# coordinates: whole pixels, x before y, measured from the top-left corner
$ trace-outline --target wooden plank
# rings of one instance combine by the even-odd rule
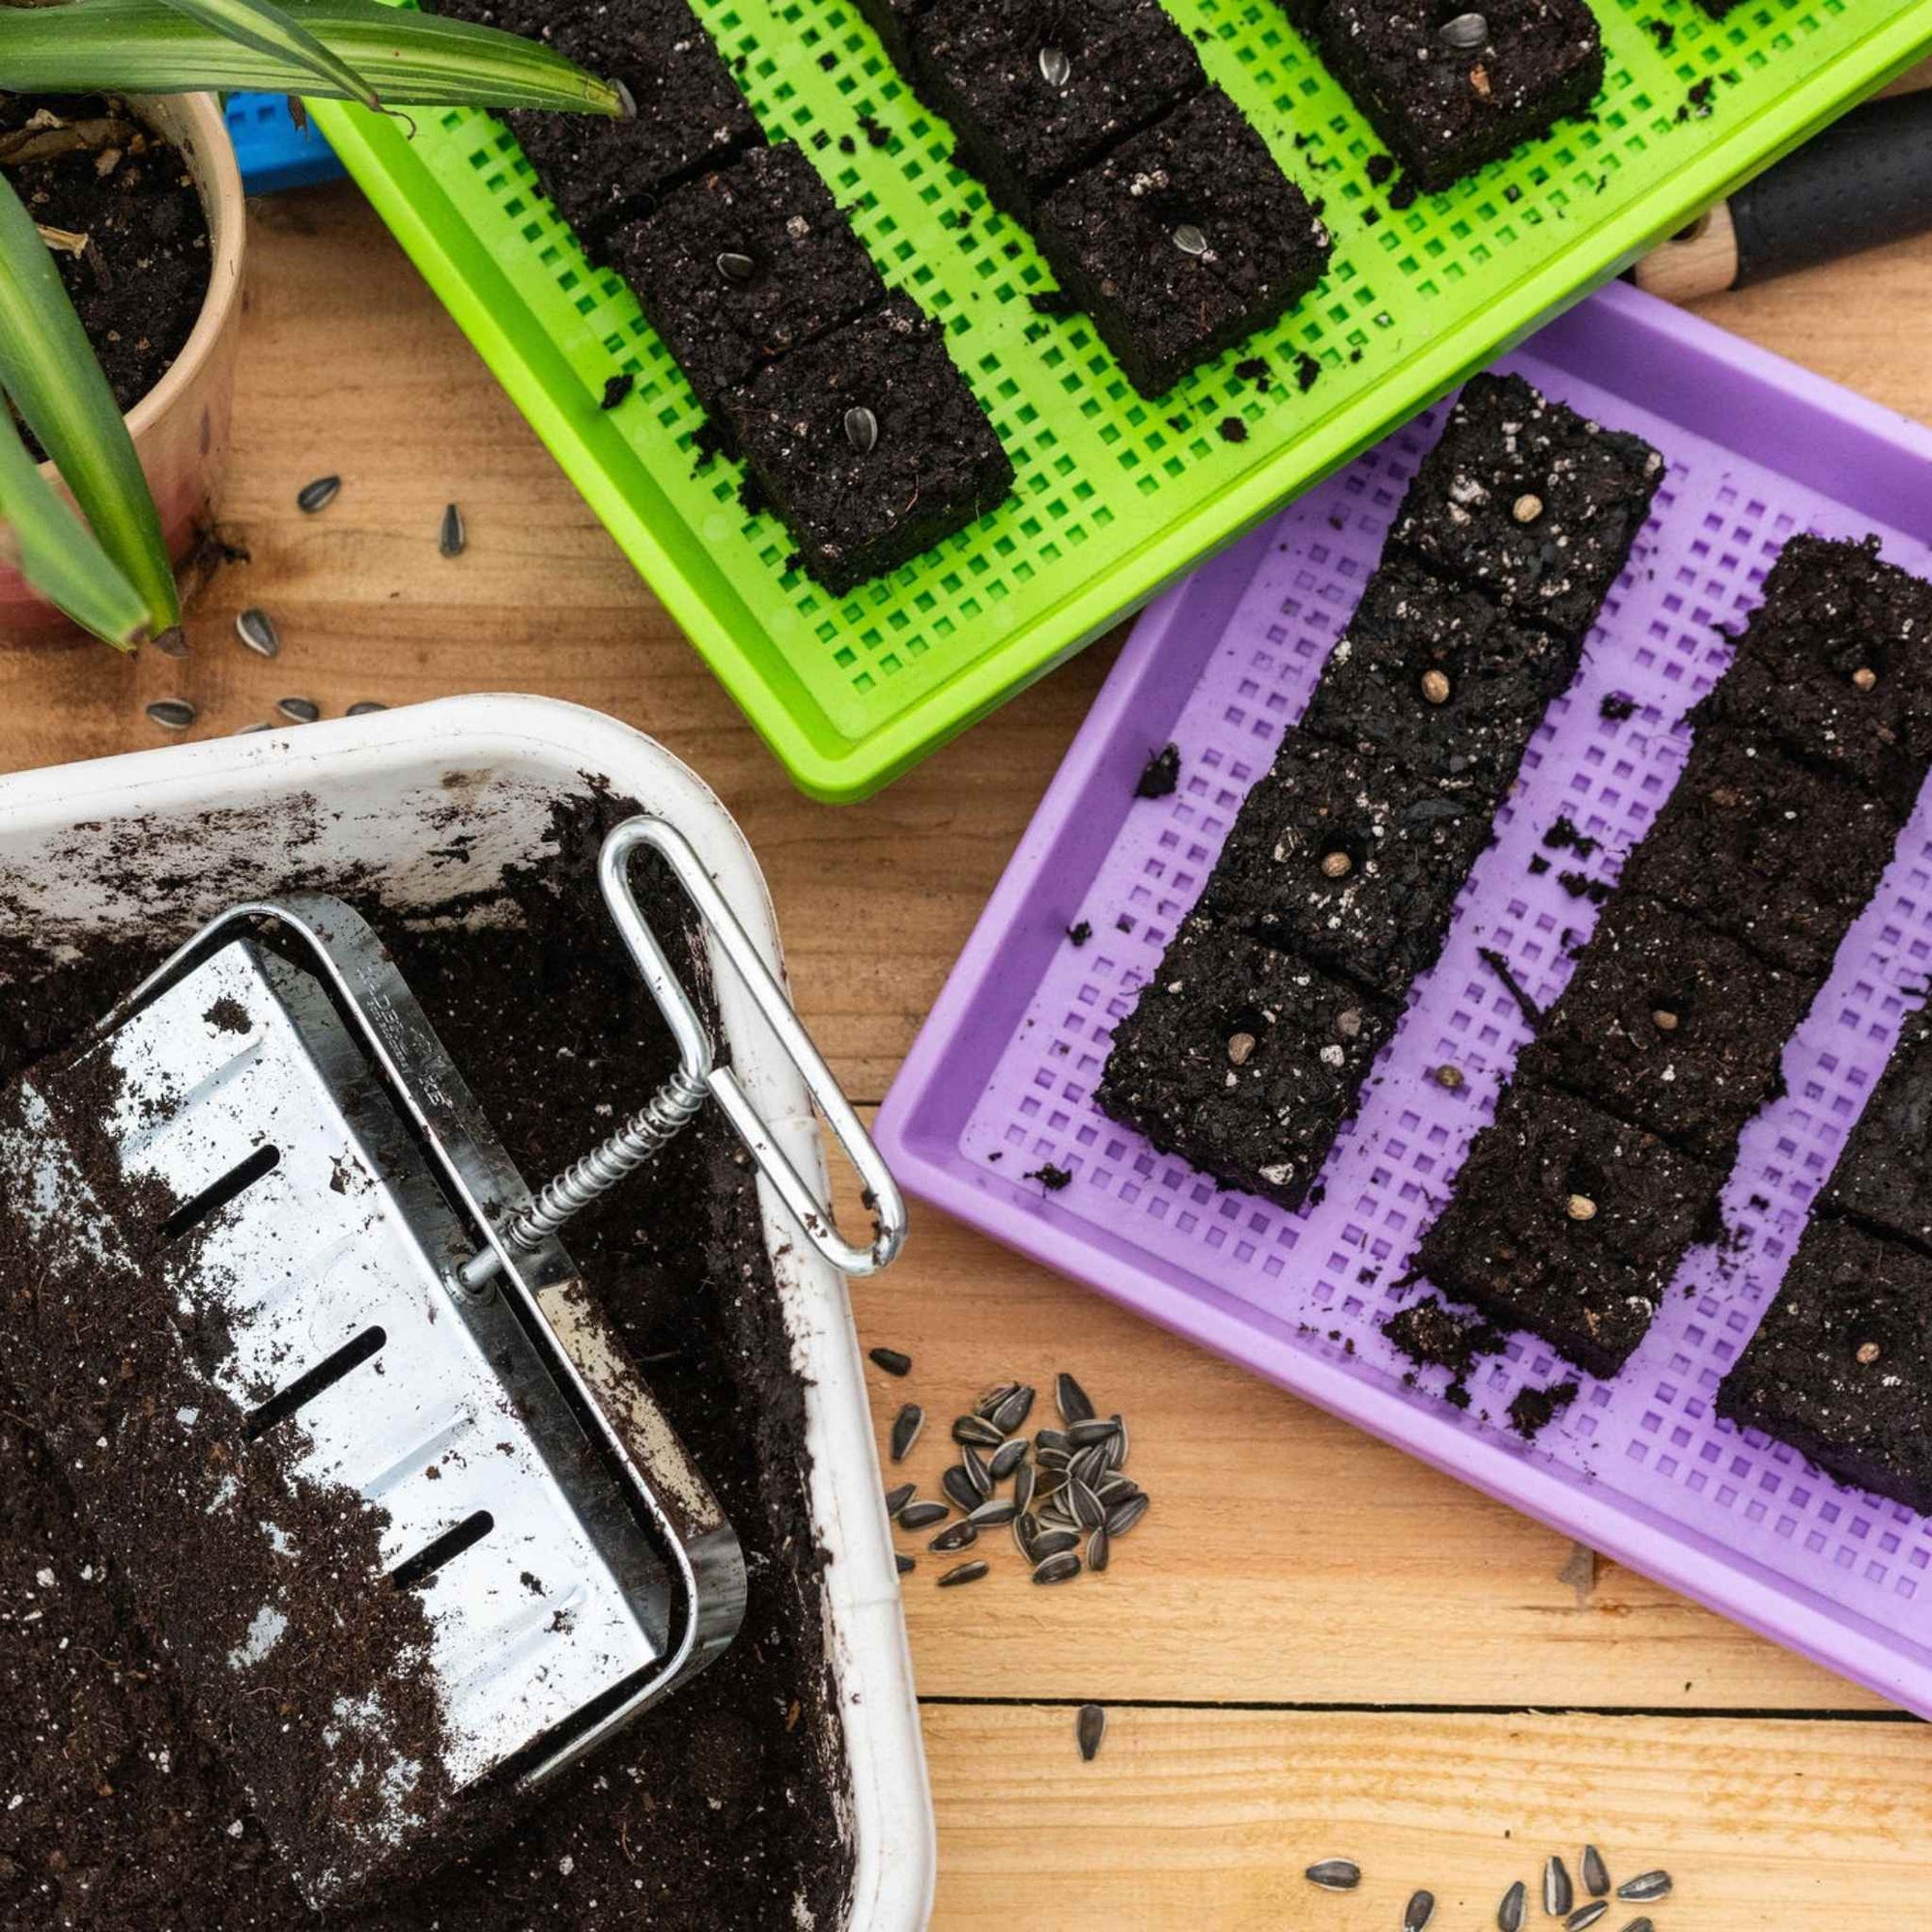
[[[1613,1903],[1605,1932],[1646,1913],[1662,1928],[1694,1926],[1698,1932],[1881,1932],[1918,1919],[1926,1886],[1932,1735],[1920,1724],[1823,1721],[1114,1710],[1099,1757],[1080,1762],[1068,1708],[940,1708],[924,1713],[943,1859],[935,1929],[1050,1925],[1066,1932],[1186,1926],[1202,1932],[1393,1932],[1413,1888],[1437,1894],[1436,1925],[1457,1932],[1492,1925],[1499,1897],[1515,1878],[1532,1885],[1529,1926],[1550,1927],[1533,1894],[1544,1858],[1557,1852],[1575,1876],[1585,1838],[1602,1848],[1615,1883],[1662,1865],[1677,1882],[1672,1897],[1656,1907]],[[1353,1894],[1323,1893],[1299,1876],[1313,1860],[1353,1856],[1366,1875]]]

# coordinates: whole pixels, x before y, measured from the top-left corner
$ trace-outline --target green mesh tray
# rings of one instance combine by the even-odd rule
[[[884,581],[835,599],[784,564],[793,546],[777,517],[742,511],[735,465],[696,463],[700,411],[620,279],[589,267],[501,124],[478,112],[420,111],[413,124],[320,101],[311,109],[339,155],[593,508],[806,791],[835,801],[867,794],[1099,634],[1108,625],[1751,174],[1932,45],[1932,0],[1747,0],[1718,24],[1686,0],[1599,0],[1609,75],[1597,111],[1443,194],[1392,213],[1362,169],[1381,144],[1271,0],[1169,0],[1205,60],[1310,194],[1322,197],[1337,245],[1326,282],[1277,327],[1194,374],[1158,403],[1138,398],[1083,317],[1042,318],[1027,298],[1054,284],[1022,227],[993,213],[977,184],[951,164],[951,131],[901,85],[872,33],[843,0],[696,0],[770,133],[804,143],[886,273],[945,323],[952,354],[993,418],[1018,471],[1008,505]],[[597,407],[609,376],[633,372],[635,395],[611,414]],[[1274,369],[1265,393],[1233,370],[1257,353]],[[1708,116],[1688,108],[1690,88],[1713,81]],[[861,116],[891,130],[888,146],[869,145]],[[1320,370],[1305,393],[1294,374],[1305,355]],[[1239,443],[1219,433],[1231,416],[1247,425]],[[1667,52],[1645,22],[1675,30]]]

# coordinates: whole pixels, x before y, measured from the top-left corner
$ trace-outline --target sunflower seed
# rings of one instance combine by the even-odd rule
[[[1408,1899],[1403,1917],[1403,1932],[1424,1932],[1434,1914],[1435,1903],[1435,1895],[1427,1889],[1416,1889]]]
[[[1150,1498],[1143,1492],[1113,1506],[1107,1511],[1105,1522],[1110,1538],[1117,1539],[1130,1532],[1146,1514],[1150,1504]]]
[[[900,1407],[895,1419],[891,1436],[891,1458],[895,1463],[902,1462],[917,1440],[923,1425],[924,1417],[923,1408],[915,1404],[907,1404]]]
[[[1520,1881],[1516,1881],[1508,1889],[1500,1902],[1496,1916],[1497,1932],[1520,1932],[1524,1920],[1526,1901],[1526,1886]]]
[[[1069,1465],[1071,1476],[1093,1489],[1108,1472],[1104,1444],[1094,1444],[1076,1453]]]
[[[1470,51],[1482,45],[1490,35],[1489,23],[1481,13],[1465,12],[1451,18],[1438,29],[1438,38],[1445,46],[1457,51]]]
[[[1544,1874],[1543,1890],[1544,1910],[1548,1916],[1562,1918],[1570,1912],[1574,1904],[1574,1889],[1571,1878],[1560,1857],[1552,1855],[1548,1861]]]
[[[740,251],[727,250],[720,253],[716,259],[716,266],[721,276],[730,282],[741,284],[749,281],[755,272],[756,265],[752,257]]]
[[[1080,1556],[1070,1551],[1064,1551],[1047,1557],[1035,1566],[1031,1579],[1037,1584],[1056,1584],[1070,1580],[1079,1575],[1082,1567]]]
[[[459,506],[453,502],[446,504],[440,527],[438,545],[440,554],[448,558],[460,556],[467,547],[467,527]]]
[[[1043,1454],[1049,1452],[1070,1456],[1073,1445],[1065,1430],[1043,1429],[1036,1432],[1034,1439],[1037,1452]]]
[[[232,735],[252,735],[277,728],[273,724],[267,722],[255,722],[238,728]]]
[[[1079,1521],[1062,1503],[1057,1501],[1040,1513],[1040,1520],[1046,1530],[1066,1532],[1074,1535],[1076,1539],[1081,1528]]]
[[[301,697],[285,697],[277,701],[276,710],[282,717],[296,724],[313,724],[321,718],[320,708],[311,700]]]
[[[1068,1484],[1068,1493],[1072,1512],[1082,1528],[1097,1528],[1104,1524],[1107,1517],[1107,1510],[1094,1492],[1084,1481],[1075,1476]]]
[[[982,1502],[970,1513],[968,1520],[980,1527],[1003,1526],[1016,1519],[1019,1513],[1016,1503],[1007,1499],[994,1499]]]
[[[988,1574],[989,1565],[983,1560],[975,1559],[957,1566],[941,1576],[937,1580],[937,1587],[954,1587],[978,1580]]]
[[[1655,1932],[1654,1922],[1650,1918],[1639,1916],[1623,1928],[1623,1932]]]
[[[1076,1718],[1076,1740],[1083,1761],[1092,1762],[1097,1754],[1105,1736],[1107,1724],[1107,1715],[1105,1709],[1097,1704],[1088,1703],[1079,1708]]]
[[[1028,1456],[1031,1445],[1024,1436],[1014,1436],[1002,1443],[988,1462],[989,1474],[996,1484],[1005,1481],[1016,1471]]]
[[[1668,1872],[1661,1869],[1647,1872],[1627,1881],[1616,1889],[1616,1896],[1620,1899],[1633,1902],[1653,1902],[1668,1895],[1672,1889],[1672,1878]]]
[[[968,1520],[961,1520],[951,1524],[931,1538],[927,1545],[928,1549],[936,1553],[953,1553],[971,1547],[978,1539],[978,1527]]]
[[[944,1520],[950,1513],[947,1505],[936,1500],[915,1501],[901,1509],[898,1519],[900,1527],[910,1532],[926,1528]]]
[[[1022,1462],[1015,1472],[1014,1479],[1013,1499],[1018,1510],[1024,1513],[1031,1509],[1036,1488],[1036,1472],[1030,1463]]]
[[[951,1433],[952,1440],[958,1444],[998,1449],[1005,1439],[1001,1431],[990,1422],[976,1415],[957,1416],[952,1425]]]
[[[908,1482],[896,1486],[886,1492],[884,1500],[889,1518],[896,1519],[908,1503],[912,1501],[917,1492],[916,1484]]]
[[[190,728],[196,721],[198,714],[193,704],[182,699],[162,699],[149,703],[145,708],[145,714],[151,723],[163,729],[181,731]]]
[[[988,1419],[1015,1393],[1020,1385],[1012,1381],[1006,1381],[997,1384],[983,1393],[976,1404],[974,1412]]]
[[[1064,1473],[1070,1467],[1073,1458],[1071,1452],[1058,1449],[1038,1449],[1037,1453],[1038,1466],[1044,1471]]]
[[[1586,1904],[1570,1913],[1564,1921],[1564,1932],[1586,1932],[1609,1912],[1609,1902],[1605,1899],[1597,1899]]]
[[[1088,1418],[1072,1425],[1067,1432],[1070,1442],[1077,1449],[1105,1443],[1117,1433],[1118,1420],[1105,1420],[1097,1418]]]
[[[1041,76],[1048,86],[1057,90],[1065,87],[1070,76],[1070,61],[1064,51],[1056,47],[1041,47],[1038,57],[1038,66]]]
[[[160,655],[173,659],[182,659],[189,656],[189,647],[182,626],[178,624],[166,628],[151,636],[148,640],[149,647]]]
[[[969,1445],[961,1445],[961,1464],[982,1499],[991,1495],[993,1486],[987,1463],[978,1450]]]
[[[1305,1877],[1320,1888],[1332,1890],[1351,1890],[1359,1885],[1361,1877],[1360,1867],[1352,1861],[1345,1859],[1331,1859],[1320,1861],[1306,1868]]]
[[[1106,1445],[1108,1467],[1117,1471],[1124,1465],[1129,1452],[1129,1434],[1122,1415],[1117,1413],[1111,1418],[1115,1426],[1114,1434]]]
[[[1093,1404],[1077,1380],[1069,1374],[1063,1372],[1056,1378],[1056,1405],[1063,1421],[1069,1430],[1074,1423],[1091,1419],[1096,1414]]]
[[[869,1350],[869,1359],[884,1372],[895,1378],[902,1378],[909,1374],[913,1366],[912,1357],[900,1351],[883,1346]]]
[[[1085,1554],[1086,1566],[1090,1572],[1100,1573],[1107,1569],[1110,1558],[1110,1540],[1104,1523],[1093,1530],[1089,1538]]]
[[[387,704],[375,700],[359,700],[347,707],[344,715],[349,718],[357,718],[385,712],[388,708]]]
[[[843,419],[844,433],[852,449],[862,455],[869,453],[877,444],[879,426],[875,413],[864,406],[854,406],[846,411]]]
[[[1011,1390],[1008,1397],[992,1412],[989,1418],[1006,1435],[1011,1435],[1020,1430],[1030,1413],[1037,1394],[1031,1386],[1021,1385]]]
[[[1141,1493],[1139,1487],[1129,1478],[1117,1472],[1109,1471],[1101,1476],[1098,1482],[1092,1486],[1102,1501],[1111,1507]]]
[[[942,1478],[942,1487],[948,1496],[960,1510],[970,1512],[983,1499],[982,1493],[962,1465],[953,1465],[945,1471]]]
[[[1594,1844],[1585,1844],[1580,1861],[1580,1871],[1585,1889],[1593,1898],[1605,1896],[1610,1889],[1610,1881],[1606,1866],[1599,1850]]]
[[[1183,222],[1175,227],[1171,233],[1171,239],[1175,246],[1183,253],[1193,257],[1201,257],[1207,255],[1208,244],[1203,232],[1196,224]]]
[[[1028,1511],[1022,1511],[1015,1516],[1011,1527],[1013,1539],[1017,1551],[1030,1565],[1037,1560],[1034,1547],[1040,1533],[1038,1520]]]
[[[1036,1564],[1050,1557],[1078,1548],[1080,1538],[1075,1530],[1063,1528],[1041,1528],[1031,1540],[1030,1555]]]
[[[895,1566],[898,1575],[902,1576],[912,1573],[917,1567],[915,1558],[900,1552],[895,1552]]]
[[[265,611],[253,607],[239,612],[236,622],[237,635],[246,647],[267,659],[273,659],[279,655],[281,646],[276,627]]]
[[[304,485],[298,492],[296,499],[298,507],[304,513],[315,514],[327,506],[339,493],[342,481],[338,475],[328,474],[317,478]]]

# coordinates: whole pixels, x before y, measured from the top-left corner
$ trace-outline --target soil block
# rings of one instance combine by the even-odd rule
[[[1605,56],[1596,17],[1584,0],[1488,0],[1477,14],[1406,0],[1324,0],[1319,33],[1327,64],[1402,164],[1408,182],[1426,191],[1438,190],[1549,130],[1557,120],[1586,108],[1604,85]],[[1472,44],[1450,36],[1451,17],[1460,22],[1482,21],[1487,29]]]
[[[808,574],[837,595],[886,573],[968,526],[1002,501],[1012,486],[1013,469],[989,420],[946,351],[943,329],[908,298],[895,293],[882,308],[775,361],[722,400],[721,412],[758,487],[788,527]]]
[[[834,1796],[846,1778],[823,1644],[821,1563],[810,1521],[804,1398],[765,1251],[754,1186],[728,1129],[709,1111],[622,1188],[571,1224],[569,1249],[742,1538],[751,1572],[747,1620],[734,1646],[498,1842],[327,1922],[338,1932],[527,1932],[536,1924],[623,1932],[701,1932],[842,1922],[853,1868]],[[91,1932],[312,1932],[321,1921],[301,1905],[220,1751],[194,1721],[175,1665],[127,1607],[119,1577],[45,1438],[21,1420],[20,1357],[9,1349],[0,1362],[0,1924]],[[351,878],[321,873],[280,882],[344,893],[375,923],[526,1175],[548,1175],[578,1156],[598,1127],[595,1104],[629,1109],[669,1070],[671,1047],[596,894],[596,857],[604,831],[635,807],[587,797],[559,810],[555,854],[519,870],[484,904],[464,900],[459,858],[446,912],[486,914],[475,929],[396,911]],[[75,1039],[158,960],[149,947],[45,929],[34,950],[0,942],[0,1084]],[[180,835],[128,824],[117,835],[125,872],[103,882],[139,904],[197,858]],[[688,983],[692,957],[682,900],[652,864],[636,881],[646,913]],[[104,1410],[132,1403],[116,1356],[102,1356]],[[344,1612],[364,1613],[367,1584],[354,1573]],[[231,897],[260,890],[261,878],[238,865]],[[17,1294],[19,1266],[0,1262],[0,1286]]]
[[[1221,89],[1209,88],[1049,195],[1039,207],[1036,237],[1064,292],[1088,314],[1136,389],[1149,398],[1164,394],[1188,372],[1275,321],[1322,278],[1330,250],[1329,233],[1258,134]]]
[[[1482,588],[1506,607],[1579,642],[1623,569],[1664,469],[1662,456],[1634,435],[1604,428],[1540,394],[1520,377],[1482,374],[1465,384],[1437,443],[1423,461],[1397,515],[1390,542],[1417,553],[1437,569]]]
[[[1733,942],[1653,901],[1620,893],[1606,909],[1561,998],[1518,1062],[1518,1080],[1565,1090],[1721,1169],[1729,1170],[1742,1127],[1782,1089],[1781,1053],[1816,993],[1820,980],[1770,966]]]
[[[624,83],[636,103],[636,117],[625,121],[580,114],[513,109],[504,115],[546,193],[589,253],[601,255],[617,223],[647,213],[667,188],[707,167],[717,167],[765,139],[758,123],[703,27],[683,0],[599,0],[555,9],[536,0],[437,0],[437,11],[542,41],[598,76]]]
[[[1330,652],[1300,724],[1305,732],[1385,759],[1476,798],[1498,799],[1513,780],[1531,736],[1551,699],[1567,686],[1577,667],[1577,650],[1537,627],[1517,623],[1487,598],[1406,557],[1392,554],[1378,566],[1343,637]]]
[[[1827,1473],[1857,1488],[1897,1500],[1921,1513],[1932,1511],[1932,1259],[1901,1244],[1881,1239],[1844,1222],[1822,1218],[1809,1225],[1777,1293],[1742,1356],[1718,1389],[1718,1415],[1789,1443]]]
[[[708,174],[673,191],[654,215],[617,231],[611,246],[611,262],[635,292],[648,321],[672,353],[706,411],[713,412],[724,390],[748,381],[761,365],[882,303],[887,293],[877,270],[813,167],[795,144],[785,142],[753,150],[727,169]]]
[[[1302,1204],[1342,1123],[1353,1112],[1362,1082],[1398,1023],[1399,1009],[1236,934],[1195,918],[1174,939],[1132,1011],[1114,1028],[1113,1044],[1094,1100],[1105,1114],[1141,1131],[1160,1151],[1178,1155],[1228,1186],[1242,1188],[1293,1208]]]
[[[937,0],[913,30],[914,63],[921,99],[949,122],[959,143],[958,163],[981,179],[995,204],[1030,225],[1040,196],[1099,158],[1122,139],[1152,124],[1205,86],[1205,76],[1193,44],[1157,0],[1060,0],[1044,9],[1032,0]]]
[[[1779,741],[1795,757],[1861,782],[1887,803],[1901,822],[1913,808],[1932,758],[1932,584],[1882,560],[1876,536],[1855,545],[1802,533],[1787,540],[1766,581],[1763,602],[1750,618],[1729,671],[1690,715],[1698,725],[1722,721]]]
[[[1199,912],[1397,1001],[1439,954],[1455,900],[1490,836],[1492,799],[1467,795],[1375,754],[1365,754],[1292,729],[1268,773],[1251,787],[1199,902]]]
[[[200,316],[211,273],[210,239],[204,211],[182,154],[137,121],[119,97],[0,95],[0,141],[9,156],[4,172],[37,225],[87,240],[84,248],[52,250],[55,264],[121,409],[127,412],[151,390],[176,360]]]
[[[1768,961],[1817,980],[1826,977],[1842,939],[1875,891],[1894,849],[1897,822],[1882,802],[1849,782],[1799,766],[1767,742],[1720,727],[1702,732],[1662,810],[1623,868],[1622,889],[1651,896],[1747,945]]]
[[[1902,1236],[1932,1250],[1932,1016],[1922,1010],[1908,1017],[1899,1039],[1840,1156],[1821,1202],[1826,1210],[1855,1216],[1881,1233]]]
[[[1494,1122],[1479,1134],[1457,1177],[1451,1204],[1423,1238],[1417,1268],[1439,1288],[1472,1304],[1508,1330],[1530,1330],[1592,1375],[1615,1376],[1642,1339],[1686,1249],[1716,1232],[1715,1211],[1723,1178],[1655,1138],[1565,1094],[1517,1085],[1503,1093]]]

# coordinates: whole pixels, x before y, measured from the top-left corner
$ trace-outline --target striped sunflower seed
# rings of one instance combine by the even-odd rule
[[[1641,1916],[1630,1921],[1623,1929],[1623,1932],[1655,1932],[1654,1920],[1647,1917]]]
[[[1036,1565],[1032,1573],[1032,1579],[1036,1584],[1046,1585],[1062,1583],[1077,1577],[1082,1567],[1080,1556],[1071,1551],[1064,1551],[1047,1557]]]
[[[895,1486],[885,1492],[885,1504],[889,1517],[896,1519],[908,1503],[912,1501],[917,1492],[917,1485],[909,1482]]]
[[[359,700],[347,707],[344,715],[349,718],[356,718],[379,714],[386,711],[388,707],[385,703],[376,700]]]
[[[954,1418],[951,1430],[952,1439],[957,1444],[996,1449],[1002,1445],[1005,1438],[1001,1431],[990,1422],[977,1415],[967,1414]]]
[[[928,1541],[927,1548],[935,1553],[952,1553],[965,1549],[978,1541],[979,1529],[971,1520],[962,1519],[940,1531]]]
[[[1038,1560],[1035,1551],[1035,1544],[1041,1531],[1037,1518],[1024,1511],[1016,1515],[1011,1525],[1012,1535],[1016,1550],[1031,1565]]]
[[[1072,1452],[1052,1448],[1042,1448],[1036,1451],[1036,1457],[1040,1468],[1047,1471],[1064,1472],[1069,1468],[1073,1459]]]
[[[1085,1528],[1096,1528],[1105,1523],[1108,1512],[1096,1493],[1076,1476],[1069,1482],[1068,1491],[1071,1510],[1078,1523]]]
[[[1328,1859],[1307,1867],[1304,1876],[1313,1884],[1329,1890],[1351,1890],[1360,1884],[1361,1872],[1359,1865],[1347,1859]]]
[[[1580,1872],[1585,1889],[1592,1897],[1605,1897],[1610,1889],[1610,1881],[1606,1866],[1599,1849],[1593,1844],[1587,1844],[1583,1847],[1580,1862]]]
[[[185,699],[162,699],[151,702],[145,708],[145,715],[151,723],[165,730],[184,731],[191,727],[197,720],[198,714],[195,707]]]
[[[1067,1434],[1063,1430],[1043,1429],[1037,1432],[1034,1438],[1037,1452],[1040,1454],[1053,1453],[1070,1456],[1073,1446]]]
[[[1569,1914],[1564,1922],[1564,1932],[1586,1932],[1609,1912],[1609,1902],[1605,1899],[1598,1899],[1587,1903]]]
[[[438,547],[440,554],[447,558],[459,557],[467,548],[467,529],[464,518],[458,505],[452,501],[446,505],[439,529]]]
[[[1116,1472],[1108,1471],[1093,1486],[1102,1501],[1112,1507],[1141,1493],[1139,1487],[1130,1479]]]
[[[1652,1902],[1662,1899],[1671,1892],[1673,1885],[1672,1877],[1667,1871],[1660,1869],[1643,1873],[1626,1882],[1615,1889],[1618,1899],[1633,1902]]]
[[[1094,1418],[1095,1412],[1093,1404],[1077,1380],[1069,1373],[1062,1372],[1057,1376],[1055,1384],[1056,1406],[1064,1423],[1070,1429],[1073,1424]]]
[[[1527,1893],[1525,1884],[1517,1880],[1505,1892],[1497,1910],[1496,1922],[1499,1932],[1521,1932],[1525,1915]]]
[[[1105,1445],[1108,1465],[1113,1471],[1122,1468],[1128,1457],[1130,1442],[1127,1427],[1122,1416],[1117,1412],[1111,1419],[1114,1425],[1114,1433]]]
[[[869,1359],[884,1372],[896,1378],[902,1378],[909,1374],[913,1366],[912,1358],[901,1351],[886,1347],[877,1347],[868,1351]]]
[[[1076,1449],[1106,1442],[1117,1431],[1118,1421],[1096,1418],[1088,1419],[1072,1424],[1067,1431],[1069,1440]]]
[[[953,1465],[945,1471],[942,1478],[942,1487],[952,1502],[963,1511],[971,1512],[983,1498],[981,1492],[963,1466]]]
[[[1091,1573],[1101,1573],[1107,1569],[1110,1559],[1110,1539],[1103,1523],[1093,1530],[1089,1538],[1085,1554],[1086,1566]]]
[[[923,1426],[924,1416],[923,1408],[918,1404],[906,1404],[897,1412],[891,1432],[891,1459],[895,1463],[903,1461],[916,1442]]]
[[[981,1394],[975,1406],[975,1412],[988,1419],[1015,1393],[1020,1385],[1012,1381],[1005,1381],[994,1385]]]
[[[984,1458],[971,1445],[961,1445],[961,1464],[982,1499],[991,1495],[993,1487],[988,1465]]]
[[[1094,1487],[1108,1471],[1104,1445],[1094,1444],[1076,1452],[1069,1466],[1071,1474],[1079,1481],[1090,1488]]]
[[[1571,1878],[1560,1857],[1552,1855],[1547,1861],[1544,1875],[1543,1893],[1545,1913],[1551,1917],[1562,1918],[1569,1914],[1574,1904],[1574,1889]]]
[[[910,1532],[925,1528],[944,1520],[950,1513],[948,1505],[935,1500],[912,1502],[901,1509],[898,1519],[900,1527]]]
[[[1076,1718],[1076,1740],[1083,1762],[1092,1762],[1097,1754],[1104,1739],[1107,1725],[1107,1714],[1104,1708],[1096,1704],[1088,1703],[1080,1706]]]
[[[236,629],[239,639],[247,648],[266,659],[274,659],[280,654],[281,644],[276,627],[267,613],[258,608],[251,607],[241,611],[236,618]]]
[[[954,1587],[979,1580],[988,1574],[989,1566],[984,1560],[975,1559],[954,1567],[944,1574],[936,1579],[938,1587]]]
[[[296,724],[312,724],[319,721],[321,716],[320,708],[313,700],[298,696],[289,696],[278,700],[275,708],[282,717]]]
[[[1435,1903],[1435,1895],[1429,1890],[1419,1889],[1412,1893],[1406,1906],[1403,1918],[1403,1932],[1424,1932],[1434,1915]]]
[[[1009,1499],[991,1499],[980,1503],[969,1515],[968,1520],[980,1528],[1003,1526],[1014,1520],[1019,1513],[1017,1506]]]
[[[1024,1512],[1031,1510],[1037,1481],[1035,1470],[1031,1464],[1023,1461],[1016,1469],[1014,1477],[1013,1499],[1018,1510]]]
[[[989,1460],[987,1468],[992,1479],[997,1485],[1014,1474],[1029,1454],[1031,1445],[1025,1436],[1012,1436],[1001,1444]]]
[[[296,498],[299,510],[306,514],[318,513],[333,501],[341,487],[341,478],[333,473],[315,478],[300,488]]]
[[[1030,1552],[1035,1563],[1078,1548],[1079,1536],[1074,1530],[1053,1527],[1040,1527],[1033,1537]]]
[[[1030,1386],[1023,1384],[1015,1387],[994,1410],[989,1418],[1006,1435],[1011,1435],[1018,1432],[1030,1415],[1036,1397],[1036,1391]]]
[[[1066,1471],[1063,1469],[1041,1468],[1035,1472],[1035,1499],[1043,1504],[1049,1501],[1065,1488],[1068,1478]]]
[[[1108,1508],[1105,1523],[1111,1538],[1119,1538],[1132,1530],[1144,1517],[1150,1505],[1150,1498],[1143,1492]]]
[[[232,735],[251,735],[273,730],[277,728],[271,722],[255,722],[238,728]]]

